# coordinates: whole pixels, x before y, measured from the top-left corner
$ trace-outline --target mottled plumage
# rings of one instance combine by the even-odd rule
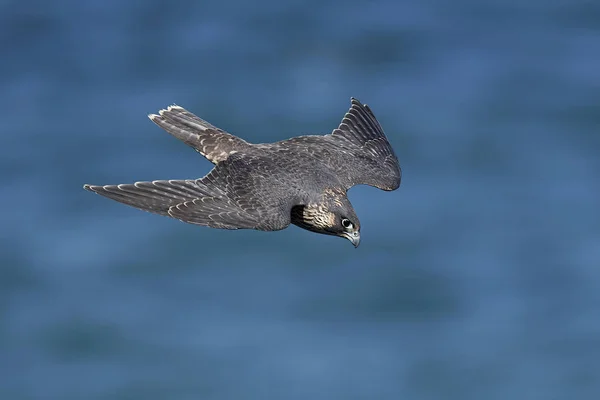
[[[385,190],[395,190],[400,186],[401,174],[398,161],[379,123],[368,106],[353,98],[351,107],[338,127],[331,134],[293,137],[279,142],[264,144],[251,144],[214,126],[179,106],[172,106],[148,117],[157,125],[195,149],[216,166],[203,178],[184,180],[164,180],[105,186],[83,185],[86,189],[125,204],[147,211],[172,217],[189,223],[224,229],[253,229],[273,231],[285,228],[291,223],[314,232],[345,237],[357,247],[360,240],[360,223],[346,195],[347,190],[356,184],[366,184]]]

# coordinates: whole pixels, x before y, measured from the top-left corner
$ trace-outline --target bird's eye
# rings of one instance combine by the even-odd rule
[[[347,229],[349,229],[353,227],[353,226],[352,222],[348,219],[347,218],[343,218],[341,221],[342,226]]]

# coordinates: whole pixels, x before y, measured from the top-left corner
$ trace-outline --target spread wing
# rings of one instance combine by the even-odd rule
[[[331,134],[323,137],[329,142],[337,147],[338,157],[334,153],[332,157],[325,158],[337,172],[348,187],[358,184],[365,184],[385,190],[394,190],[399,187],[401,179],[401,171],[398,160],[380,125],[371,109],[366,105],[361,104],[357,99],[351,98],[351,107],[342,120],[339,126]]]
[[[226,159],[229,155],[236,152],[245,151],[251,144],[216,127],[192,113],[181,107],[176,105],[172,105],[165,109],[159,111],[159,115],[150,113],[149,118],[156,124],[178,139],[192,147],[210,161],[215,164]]]
[[[146,211],[175,218],[184,222],[224,229],[254,229],[271,231],[283,229],[290,224],[290,210],[298,202],[291,192],[259,182],[267,182],[260,179],[261,174],[270,174],[270,163],[263,158],[237,155],[217,164],[209,174],[202,178],[194,180],[162,180],[127,184],[98,186],[92,185],[84,185],[85,189],[119,202]]]

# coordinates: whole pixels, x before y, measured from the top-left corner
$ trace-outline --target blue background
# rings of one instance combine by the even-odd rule
[[[246,2],[73,1],[2,1],[0,7],[0,236],[0,399],[600,399],[600,3],[580,0],[280,1]],[[145,115],[176,102],[218,126],[253,142],[274,141],[301,134],[331,132],[348,108],[351,95],[372,106],[402,162],[403,180],[400,190],[388,193],[369,187],[354,187],[349,194],[362,223],[362,244],[356,251],[348,241],[291,228],[277,233],[203,229],[135,210],[84,191],[82,183],[102,184],[203,176],[212,165],[150,122]]]

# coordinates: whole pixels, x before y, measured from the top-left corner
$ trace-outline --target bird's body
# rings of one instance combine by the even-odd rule
[[[315,232],[346,237],[357,247],[360,237],[358,219],[346,195],[348,189],[357,184],[366,184],[385,190],[394,190],[399,187],[401,175],[398,161],[377,120],[369,108],[352,98],[352,105],[339,127],[328,135],[300,136],[274,143],[262,144],[251,144],[216,127],[178,106],[173,106],[149,116],[151,120],[171,134],[194,148],[216,166],[201,179],[140,182],[129,184],[97,186],[85,185],[86,189],[143,210],[172,217],[190,223],[223,229],[254,229],[272,231],[286,228],[290,223]]]

